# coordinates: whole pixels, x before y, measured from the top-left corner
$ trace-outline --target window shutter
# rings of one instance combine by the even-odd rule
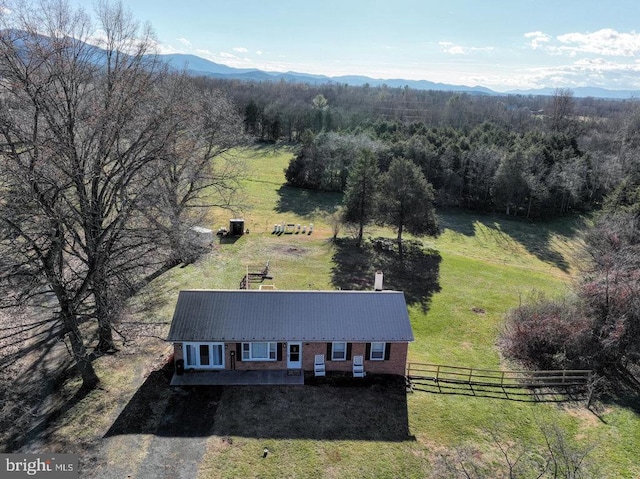
[[[236,361],[241,362],[242,360],[242,343],[236,343]]]
[[[277,345],[277,361],[282,361],[283,357],[283,343],[278,342]]]
[[[326,356],[325,360],[327,361],[331,361],[332,355],[332,344],[333,343],[329,342],[327,344]]]
[[[352,350],[352,343],[347,343],[346,348],[346,360],[351,360]]]
[[[387,343],[389,342],[385,343],[385,350],[384,359],[389,361],[390,357],[391,343]]]
[[[366,343],[366,353],[365,358],[366,360],[370,360],[371,354],[371,343]]]

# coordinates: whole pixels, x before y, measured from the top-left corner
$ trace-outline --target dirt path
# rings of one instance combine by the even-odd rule
[[[82,477],[105,479],[136,478],[143,479],[165,478],[169,479],[178,478],[192,479],[197,477],[198,468],[204,454],[207,440],[212,433],[215,413],[222,393],[221,387],[171,388],[168,384],[172,371],[169,365],[161,370],[152,372],[136,392],[112,425],[96,451],[94,465],[87,464],[83,471]]]
[[[199,464],[204,454],[206,438],[181,438],[137,435],[113,437],[105,440],[102,449],[108,460],[92,471],[84,470],[81,477],[101,479],[120,479],[124,478],[155,479],[193,479],[197,477]],[[119,457],[123,460],[114,460]]]

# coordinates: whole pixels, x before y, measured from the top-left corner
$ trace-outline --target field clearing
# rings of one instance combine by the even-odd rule
[[[556,404],[510,401],[492,398],[413,392],[383,385],[287,388],[231,387],[212,392],[200,413],[204,434],[169,437],[158,432],[169,411],[181,411],[174,403],[189,400],[169,390],[158,372],[167,358],[169,346],[150,336],[123,347],[119,354],[95,361],[102,387],[74,404],[49,432],[46,440],[58,450],[72,452],[74,447],[84,451],[86,469],[96,471],[89,477],[142,477],[149,457],[160,461],[173,444],[198,449],[198,478],[239,478],[430,477],[439,458],[471,446],[478,461],[488,467],[505,468],[493,437],[534,450],[543,447],[542,425],[560,425],[574,446],[596,446],[589,458],[600,464],[603,478],[640,478],[640,417],[637,401],[626,408],[612,404],[599,404],[598,417],[580,404]],[[158,324],[153,336],[165,335],[179,289],[237,288],[245,272],[261,269],[268,261],[278,289],[333,289],[342,284],[357,284],[363,288],[372,287],[375,268],[385,264],[385,285],[407,284],[410,316],[416,341],[409,346],[409,361],[495,369],[508,367],[495,346],[505,311],[541,291],[549,295],[564,294],[577,267],[579,219],[539,224],[453,211],[439,211],[443,235],[420,240],[433,252],[425,266],[429,271],[412,290],[411,279],[425,271],[409,270],[410,278],[402,278],[405,266],[383,263],[384,257],[351,250],[343,230],[338,243],[331,242],[332,230],[322,217],[340,204],[340,195],[307,192],[285,187],[283,171],[293,153],[286,148],[262,147],[241,152],[247,167],[244,217],[250,233],[235,240],[216,243],[206,257],[194,264],[172,271],[132,304],[129,321]],[[106,434],[122,421],[122,412],[141,402],[147,396],[154,399],[147,414],[161,424]],[[315,224],[313,234],[272,235],[273,223]],[[230,213],[217,211],[208,228],[226,227]],[[366,235],[394,238],[393,231],[372,227]],[[355,268],[365,259],[374,263]]]

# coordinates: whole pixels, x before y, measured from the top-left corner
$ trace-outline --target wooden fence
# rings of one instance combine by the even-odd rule
[[[439,392],[445,392],[462,394],[485,395],[518,396],[548,396],[562,394],[585,396],[588,392],[592,372],[588,370],[556,370],[534,371],[507,371],[418,363],[409,363],[407,367],[407,381],[412,389],[435,390]]]

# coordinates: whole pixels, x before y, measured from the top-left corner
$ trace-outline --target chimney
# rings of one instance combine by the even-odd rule
[[[374,287],[374,291],[382,291],[383,287],[383,272],[379,270],[375,273]]]

